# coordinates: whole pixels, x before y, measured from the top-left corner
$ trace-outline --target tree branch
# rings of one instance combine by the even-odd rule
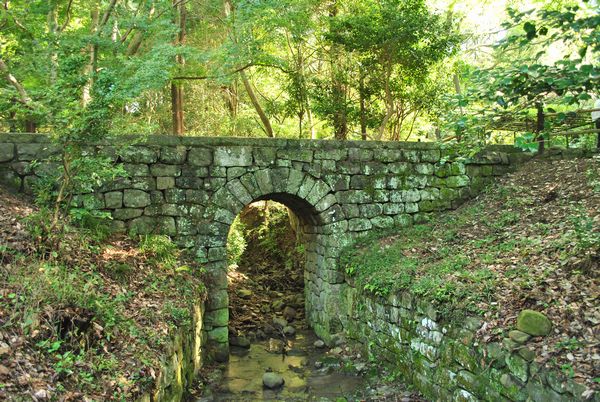
[[[59,32],[63,32],[69,24],[71,16],[71,10],[73,2],[73,0],[69,0],[69,2],[67,6],[65,20],[63,24],[58,31]]]

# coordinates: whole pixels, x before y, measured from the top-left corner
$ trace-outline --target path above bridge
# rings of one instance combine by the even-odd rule
[[[455,159],[432,143],[322,141],[217,137],[191,137],[152,136],[148,137],[122,137],[96,144],[82,146],[88,154],[109,157],[115,164],[121,163],[128,175],[105,185],[93,193],[79,195],[75,201],[86,207],[110,212],[114,229],[135,234],[160,233],[170,235],[179,246],[190,250],[207,269],[210,289],[204,328],[216,359],[225,359],[228,346],[228,312],[226,244],[230,224],[243,207],[257,200],[275,200],[290,207],[302,221],[302,237],[306,246],[305,283],[307,318],[317,334],[325,338],[340,330],[339,291],[344,281],[344,274],[338,267],[339,251],[357,236],[369,231],[425,221],[431,213],[455,208],[494,179],[512,169],[524,156],[510,147],[493,147],[471,159]],[[60,172],[60,148],[43,135],[25,134],[0,134],[0,182],[22,191],[30,190],[33,182],[43,176]]]

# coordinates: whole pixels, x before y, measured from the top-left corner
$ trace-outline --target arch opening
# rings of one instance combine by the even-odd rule
[[[276,193],[260,197],[243,208],[230,227],[227,242],[227,266],[229,305],[229,341],[232,346],[244,346],[250,341],[272,338],[284,341],[295,336],[295,332],[308,328],[306,299],[311,297],[310,293],[311,269],[317,263],[314,257],[317,242],[318,218],[311,206],[305,201],[293,195],[282,193]]]

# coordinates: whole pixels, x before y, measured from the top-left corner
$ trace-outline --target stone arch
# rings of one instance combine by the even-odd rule
[[[206,304],[205,323],[208,339],[209,349],[216,360],[222,361],[228,358],[228,310],[226,244],[230,225],[244,207],[256,201],[271,200],[284,204],[296,214],[301,222],[301,233],[303,241],[306,245],[305,278],[305,306],[308,322],[320,336],[325,337],[329,332],[327,312],[328,297],[331,293],[329,286],[343,283],[343,276],[337,270],[337,259],[339,248],[333,247],[337,235],[346,230],[343,211],[339,204],[333,188],[325,182],[305,172],[290,168],[268,168],[254,170],[229,180],[213,194],[209,200],[205,215],[205,222],[217,222],[215,229],[204,245],[208,261],[206,268],[209,279],[209,298]]]

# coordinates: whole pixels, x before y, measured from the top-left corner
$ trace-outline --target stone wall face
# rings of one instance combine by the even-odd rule
[[[342,329],[340,305],[344,277],[337,265],[340,250],[355,237],[374,229],[401,226],[423,221],[429,213],[454,208],[476,193],[488,182],[510,170],[522,156],[502,146],[470,160],[450,162],[435,144],[421,143],[326,141],[156,136],[143,139],[126,137],[118,138],[123,145],[109,143],[85,146],[89,153],[109,156],[117,163],[122,163],[130,177],[119,179],[81,201],[85,206],[111,212],[113,228],[139,234],[158,233],[170,235],[182,247],[189,249],[206,267],[210,281],[210,294],[206,306],[204,329],[217,359],[226,359],[228,347],[228,305],[226,267],[226,242],[230,224],[243,207],[256,200],[270,199],[286,204],[301,218],[306,247],[305,289],[307,317],[317,334],[325,339]],[[36,177],[58,168],[57,161],[50,158],[61,151],[42,135],[20,134],[0,134],[0,181],[26,192]],[[135,145],[124,145],[137,140]]]
[[[205,341],[202,329],[203,325],[204,303],[199,303],[192,306],[193,320],[191,329],[189,326],[178,329],[173,335],[165,354],[161,360],[161,366],[156,378],[153,389],[138,398],[136,402],[168,402],[184,400],[198,373],[203,363],[203,345]]]
[[[532,401],[537,402],[582,400],[586,387],[578,384],[557,372],[545,370],[533,361],[534,356],[524,343],[518,343],[507,337],[503,341],[480,346],[475,339],[476,332],[484,322],[474,316],[457,322],[450,322],[442,317],[433,305],[415,298],[408,293],[399,293],[385,299],[361,293],[349,281],[343,292],[344,318],[345,332],[349,337],[362,343],[371,353],[397,367],[406,380],[410,381],[427,399],[439,401]]]

